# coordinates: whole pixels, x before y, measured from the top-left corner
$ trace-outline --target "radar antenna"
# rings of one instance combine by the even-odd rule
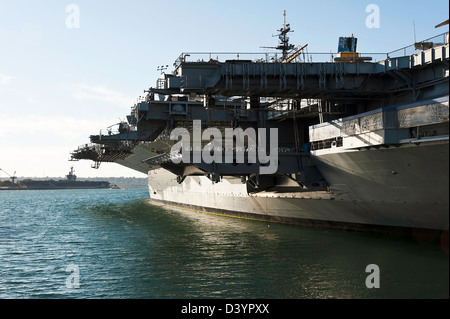
[[[263,48],[270,48],[280,50],[282,51],[282,56],[281,61],[286,61],[287,57],[288,59],[289,52],[295,48],[295,46],[291,44],[289,44],[289,38],[287,34],[294,31],[290,29],[290,24],[286,22],[286,11],[285,9],[283,14],[284,18],[284,21],[282,29],[276,30],[280,33],[272,36],[274,37],[278,37],[279,39],[279,43],[277,47],[260,47]]]
[[[283,14],[284,18],[283,28],[282,28],[277,31],[281,32],[277,35],[278,37],[280,42],[276,49],[282,50],[282,60],[286,59],[290,50],[294,49],[295,45],[289,44],[289,37],[286,35],[290,32],[295,32],[290,28],[290,24],[286,24],[286,11],[285,9]]]

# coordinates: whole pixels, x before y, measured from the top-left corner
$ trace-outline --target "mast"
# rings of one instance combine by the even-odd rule
[[[282,28],[277,31],[281,32],[278,34],[279,40],[279,44],[276,48],[276,49],[282,50],[282,60],[284,60],[288,57],[288,52],[294,48],[296,46],[289,44],[289,37],[286,35],[290,32],[295,32],[290,28],[290,24],[286,24],[286,11],[285,9],[283,14],[284,18],[283,28]]]
[[[290,32],[295,32],[290,28],[290,24],[286,22],[286,10],[284,10],[283,16],[284,18],[283,27],[278,30],[279,34],[271,36],[273,37],[277,36],[279,39],[279,43],[277,47],[268,47],[264,46],[260,48],[268,48],[280,50],[282,51],[282,58],[278,60],[284,63],[289,62],[296,58],[300,53],[307,45],[302,47],[298,46],[298,49],[291,55],[288,53],[295,48],[295,45],[289,44],[289,37],[286,35]]]

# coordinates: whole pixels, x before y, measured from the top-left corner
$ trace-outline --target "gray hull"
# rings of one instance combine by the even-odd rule
[[[214,183],[206,177],[198,176],[188,177],[179,185],[175,175],[163,169],[149,171],[149,188],[151,201],[177,207],[238,217],[302,225],[334,227],[347,229],[364,230],[407,228],[441,230],[448,229],[449,152],[448,141],[411,144],[394,147],[335,153],[316,157],[319,166],[330,185],[329,191],[297,192],[291,193],[261,192],[249,195],[246,185],[241,183],[239,178],[225,178],[219,183]]]
[[[26,189],[31,190],[40,190],[73,189],[103,189],[110,188],[111,185],[107,182],[85,181],[24,181],[22,182],[26,187]]]
[[[332,62],[313,62],[272,59],[232,60],[186,61],[191,54],[182,54],[176,61],[172,74],[163,73],[155,88],[150,88],[145,99],[135,104],[125,122],[119,123],[118,132],[90,136],[91,143],[80,147],[71,154],[74,160],[87,159],[95,161],[96,168],[103,162],[114,162],[148,174],[150,198],[154,203],[198,211],[258,220],[359,230],[391,230],[422,229],[436,231],[449,230],[449,114],[448,77],[449,44],[424,42],[421,51],[411,55],[392,57],[387,53],[388,59],[372,62],[358,54],[350,59],[340,56]],[[275,156],[270,162],[251,160],[256,150],[265,157],[264,150]],[[210,146],[213,131],[214,151],[205,148]],[[164,99],[156,100],[154,94],[163,95]],[[260,143],[270,140],[270,147]],[[209,159],[214,152],[214,162]],[[352,37],[345,40],[357,41]]]

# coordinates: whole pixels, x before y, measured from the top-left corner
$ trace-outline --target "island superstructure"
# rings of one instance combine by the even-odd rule
[[[338,52],[333,54],[315,54],[306,52],[307,45],[291,46],[287,35],[291,27],[284,22],[279,35],[281,52],[256,54],[236,53],[183,53],[175,60],[173,73],[163,73],[154,86],[145,91],[148,95],[133,106],[126,122],[120,123],[117,131],[110,130],[90,137],[91,143],[81,146],[72,153],[72,160],[90,159],[97,169],[102,162],[114,162],[149,175],[150,202],[205,212],[268,221],[359,230],[407,229],[448,230],[449,190],[449,67],[449,46],[446,34],[416,44],[411,53],[409,47],[374,57],[356,52],[357,40],[354,36],[340,38]],[[268,163],[252,160],[251,130],[258,132],[257,141],[267,140],[268,148],[259,154],[277,152],[276,171],[265,174]],[[176,128],[195,136],[197,131],[203,132],[208,128],[214,129],[214,138],[202,136],[200,145],[191,144],[174,154],[174,147],[181,139],[170,138]],[[229,130],[247,135],[244,145],[238,144],[236,136],[229,138]],[[231,145],[227,154],[210,145]],[[272,132],[277,132],[276,148],[271,148]],[[203,155],[207,147],[213,162]],[[261,135],[259,129],[267,129],[267,134]],[[190,160],[180,161],[181,155]]]

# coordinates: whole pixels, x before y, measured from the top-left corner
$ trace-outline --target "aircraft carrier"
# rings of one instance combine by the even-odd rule
[[[112,185],[107,181],[78,181],[77,177],[74,173],[74,168],[72,166],[65,180],[53,180],[55,179],[38,180],[26,179],[22,180],[18,183],[16,182],[17,178],[16,176],[11,176],[11,181],[8,186],[0,187],[0,190],[47,190],[70,189],[94,189],[113,188],[117,188],[117,185]]]
[[[275,222],[356,230],[399,230],[410,229],[448,231],[449,211],[449,56],[448,33],[385,54],[362,54],[357,51],[357,37],[339,37],[338,52],[323,54],[308,52],[308,44],[296,46],[289,43],[290,25],[285,21],[278,34],[279,44],[275,51],[260,53],[183,53],[176,59],[172,73],[162,72],[160,78],[132,108],[126,122],[119,123],[117,130],[110,128],[102,134],[90,136],[90,143],[81,146],[72,152],[72,160],[88,159],[94,161],[93,167],[98,168],[101,162],[113,162],[147,174],[151,203],[229,216]],[[193,139],[184,140],[187,133]]]

